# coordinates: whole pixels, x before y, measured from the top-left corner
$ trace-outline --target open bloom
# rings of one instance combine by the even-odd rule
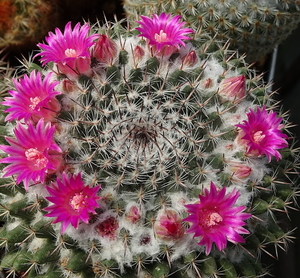
[[[29,122],[27,127],[18,122],[14,131],[16,138],[5,137],[7,142],[11,145],[0,145],[0,149],[7,153],[9,156],[0,160],[0,163],[9,163],[9,165],[3,169],[4,177],[12,175],[17,175],[16,184],[23,182],[25,189],[27,190],[31,181],[35,183],[44,182],[47,175],[60,170],[63,163],[62,151],[59,146],[55,142],[53,137],[55,129],[55,126],[51,126],[49,122],[45,124],[43,119],[40,119],[36,125],[36,126],[31,122]]]
[[[55,33],[49,32],[49,36],[45,39],[48,44],[37,44],[43,51],[35,56],[41,56],[41,60],[43,65],[53,61],[57,66],[58,70],[66,75],[71,78],[81,74],[90,75],[91,73],[91,62],[90,47],[94,44],[94,40],[98,37],[98,34],[88,35],[90,27],[87,23],[81,26],[78,22],[72,31],[71,22],[68,22],[65,27],[64,34],[57,28],[55,29]]]
[[[276,113],[272,111],[268,113],[265,106],[264,107],[255,109],[257,110],[255,111],[250,108],[250,112],[247,114],[248,120],[242,122],[244,123],[235,125],[240,128],[240,132],[239,137],[241,143],[246,145],[247,149],[247,153],[251,155],[256,156],[266,155],[270,163],[272,156],[274,156],[277,161],[281,158],[281,154],[276,150],[289,146],[286,140],[288,136],[281,131],[283,125],[281,124],[282,118],[278,117]]]
[[[193,32],[193,30],[188,28],[182,28],[185,22],[180,22],[180,16],[171,17],[171,14],[163,13],[159,15],[154,14],[152,19],[146,16],[141,16],[142,20],[137,22],[142,26],[137,28],[136,29],[142,33],[139,36],[145,37],[148,41],[148,43],[158,55],[169,55],[173,53],[182,46],[186,46],[183,40],[189,40],[190,38],[186,35]]]
[[[225,249],[227,245],[227,241],[234,243],[245,242],[243,238],[240,234],[249,234],[249,232],[241,226],[245,225],[244,220],[248,219],[252,215],[242,212],[245,208],[244,206],[234,207],[234,205],[241,194],[235,189],[230,193],[226,194],[226,189],[224,186],[219,192],[214,183],[211,182],[210,190],[205,189],[203,195],[199,195],[200,202],[195,204],[189,204],[185,206],[190,214],[187,218],[183,219],[183,221],[187,221],[192,223],[191,227],[187,230],[187,233],[194,233],[194,237],[202,237],[198,245],[204,245],[206,248],[206,255],[208,255],[212,248],[212,244],[215,243],[219,251]]]
[[[51,196],[45,198],[54,204],[44,209],[49,212],[44,216],[51,217],[57,217],[53,222],[54,223],[62,222],[61,231],[63,234],[70,223],[74,228],[78,227],[80,221],[88,224],[90,218],[90,214],[95,214],[95,208],[99,207],[97,201],[101,198],[95,194],[97,194],[101,186],[90,187],[84,184],[80,173],[76,175],[69,176],[63,171],[61,179],[57,178],[56,183],[52,183],[52,185],[46,187]]]
[[[26,75],[18,81],[14,79],[13,82],[16,90],[9,90],[11,97],[4,98],[5,101],[2,104],[9,107],[4,111],[9,113],[6,118],[7,121],[18,120],[24,120],[26,124],[29,120],[36,122],[43,117],[45,121],[53,121],[60,109],[60,104],[56,98],[56,96],[60,94],[60,92],[55,91],[55,86],[60,82],[51,80],[52,73],[48,73],[43,80],[40,72],[32,71],[29,77]]]

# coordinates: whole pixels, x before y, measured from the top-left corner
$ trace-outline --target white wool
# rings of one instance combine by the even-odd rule
[[[200,252],[205,250],[203,246],[199,246],[197,243],[197,240],[193,238],[193,234],[185,234],[174,246],[174,251],[171,256],[171,261],[177,260],[178,259],[183,256],[189,255],[192,251],[200,251]]]
[[[16,221],[11,222],[7,222],[6,227],[7,232],[8,232],[19,226],[25,225],[24,224],[20,219],[16,219]]]
[[[132,235],[131,248],[131,249],[134,255],[144,253],[150,256],[153,256],[158,254],[160,250],[159,247],[159,243],[156,239],[154,235],[153,230],[148,228],[141,227]],[[143,239],[148,239],[149,237],[149,243],[142,243]]]
[[[28,251],[31,251],[33,253],[40,249],[41,248],[43,244],[47,242],[47,239],[43,238],[34,237],[32,241],[31,240],[29,244],[28,245]]]
[[[29,186],[28,190],[28,194],[26,195],[29,201],[32,202],[36,203],[39,196],[45,197],[49,196],[49,194],[46,188],[45,184],[43,184],[39,183],[32,186]]]

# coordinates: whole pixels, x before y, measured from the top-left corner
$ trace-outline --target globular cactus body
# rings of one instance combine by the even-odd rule
[[[241,54],[246,53],[248,62],[254,62],[261,58],[272,51],[276,45],[280,44],[297,26],[300,20],[300,1],[287,1],[283,0],[277,1],[271,0],[265,1],[225,0],[221,1],[217,0],[183,0],[179,1],[175,0],[161,0],[157,1],[151,0],[124,0],[124,7],[127,17],[134,21],[141,15],[151,16],[154,13],[168,12],[181,15],[186,22],[195,30],[200,29],[202,32],[211,34],[224,42],[229,42],[231,49],[238,49]]]
[[[265,271],[256,258],[269,244],[283,249],[290,239],[290,232],[281,230],[276,220],[276,214],[288,209],[297,194],[296,176],[297,154],[287,143],[288,137],[284,132],[287,127],[286,119],[273,112],[273,102],[259,76],[249,69],[243,58],[217,45],[213,40],[206,36],[194,41],[189,39],[190,29],[183,27],[178,18],[163,14],[152,19],[142,18],[139,30],[124,29],[120,23],[101,27],[93,26],[91,36],[88,25],[66,26],[64,33],[58,30],[47,37],[47,44],[39,44],[41,58],[44,68],[37,73],[38,65],[29,64],[27,75],[13,82],[16,89],[3,102],[9,121],[0,123],[6,128],[6,144],[0,146],[4,153],[1,162],[5,164],[1,188],[1,218],[5,223],[1,230],[1,245],[7,249],[0,266],[8,273],[28,277],[214,277],[262,276]],[[146,21],[159,31],[152,34]],[[45,110],[49,112],[49,118],[44,118]]]

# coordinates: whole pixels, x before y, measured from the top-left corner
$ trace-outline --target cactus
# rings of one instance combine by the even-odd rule
[[[59,1],[39,0],[0,0],[0,12],[1,16],[0,23],[0,49],[7,48],[11,50],[30,49],[47,34],[48,31],[53,29],[60,23],[61,15]]]
[[[229,41],[231,49],[235,50],[238,49],[241,54],[246,53],[248,62],[255,62],[273,50],[275,46],[281,43],[297,26],[300,20],[300,2],[296,0],[291,1],[281,0],[277,1],[271,0],[266,1],[228,0],[219,1],[217,0],[182,0],[178,1],[174,0],[123,0],[126,16],[132,20],[136,20],[141,15],[149,16],[154,13],[159,13],[163,12],[179,14],[194,29],[200,29],[205,32],[217,37],[225,42]]]
[[[298,155],[288,130],[287,115],[277,110],[277,105],[266,92],[268,87],[240,56],[225,48],[207,35],[198,36],[198,40],[193,40],[193,30],[184,26],[179,17],[164,13],[151,18],[141,17],[138,29],[125,28],[123,22],[109,23],[104,26],[84,24],[73,27],[68,23],[63,32],[57,29],[46,38],[46,42],[38,44],[41,50],[34,58],[41,60],[41,67],[32,60],[25,62],[27,73],[8,82],[9,95],[1,101],[6,118],[1,120],[1,131],[4,137],[0,146],[2,159],[1,200],[0,216],[4,224],[0,231],[0,244],[5,249],[0,268],[10,276],[45,278],[58,277],[150,277],[154,278],[171,277],[261,277],[267,273],[259,259],[262,252],[276,252],[278,248],[284,249],[292,239],[292,232],[281,228],[277,219],[294,207],[298,191],[297,179]]]

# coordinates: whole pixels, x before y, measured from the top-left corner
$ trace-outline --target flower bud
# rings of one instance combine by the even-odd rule
[[[178,240],[182,237],[184,233],[184,229],[182,225],[182,221],[177,212],[171,209],[165,209],[162,213],[157,216],[154,226],[154,230],[157,237],[158,238],[167,241],[174,241]]]
[[[130,222],[134,224],[138,222],[141,218],[141,213],[138,207],[136,206],[131,206],[128,211],[125,215],[125,219]]]
[[[244,179],[248,177],[251,174],[252,170],[250,167],[244,164],[238,163],[234,163],[230,168],[233,173],[233,176],[237,177],[239,179]]]
[[[98,224],[95,228],[96,232],[101,236],[110,240],[114,240],[115,239],[117,235],[117,231],[119,227],[119,225],[116,218],[114,216],[110,216]]]
[[[93,55],[98,61],[98,62],[103,64],[110,65],[112,64],[114,59],[117,55],[117,45],[113,40],[106,36],[107,35],[102,34],[96,42],[94,48]]]
[[[220,86],[219,95],[226,98],[230,100],[239,100],[246,96],[246,79],[244,75],[240,75],[242,76],[236,76],[224,79],[222,82]]]
[[[182,61],[183,65],[188,66],[194,66],[196,63],[198,59],[197,56],[196,52],[194,51],[195,50],[191,51],[186,55],[182,58]]]
[[[137,45],[134,49],[133,51],[133,55],[136,61],[138,61],[142,59],[145,53],[144,49],[141,47]]]

